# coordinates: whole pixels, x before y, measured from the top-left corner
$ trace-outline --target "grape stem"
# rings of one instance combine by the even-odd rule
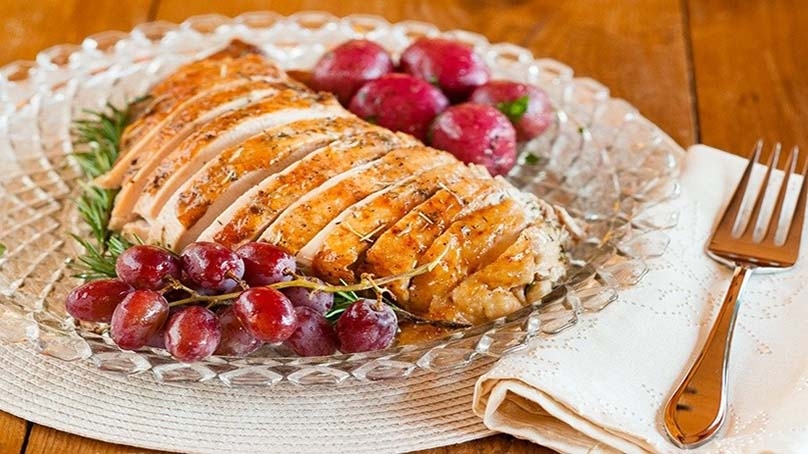
[[[174,301],[169,303],[169,307],[173,307],[200,302],[206,302],[208,303],[207,307],[210,308],[220,304],[224,304],[228,300],[235,300],[242,292],[235,292],[221,295],[205,295],[195,294],[189,297]]]
[[[196,295],[197,293],[196,291],[186,286],[181,282],[170,275],[165,278],[168,283],[164,288],[158,292],[162,294],[167,292],[171,290],[181,290],[191,294]]]
[[[380,295],[388,290],[381,286],[395,281],[412,277],[429,272],[436,267],[448,252],[448,246],[435,260],[420,266],[408,272],[376,279],[369,275],[362,275],[358,283],[347,285],[334,285],[316,282],[301,277],[288,281],[271,284],[266,286],[278,290],[293,287],[301,287],[329,293],[348,292],[354,292],[372,289]],[[202,295],[173,278],[171,278],[165,290],[172,289],[187,291],[191,296],[169,303],[169,307],[173,307],[200,302],[207,302],[209,308],[238,298],[242,291],[234,292],[218,295]],[[413,317],[418,318],[414,315],[406,313]]]
[[[237,275],[231,271],[228,271],[224,274],[228,277],[236,281],[241,289],[246,291],[250,288],[248,284],[242,279]]]

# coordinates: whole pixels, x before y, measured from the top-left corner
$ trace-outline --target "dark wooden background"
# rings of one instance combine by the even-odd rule
[[[699,142],[746,155],[758,138],[808,147],[808,2],[801,0],[586,0],[575,1],[539,0],[482,1],[478,0],[408,0],[270,1],[227,0],[1,0],[0,5],[0,65],[19,59],[33,59],[38,51],[59,43],[79,43],[86,35],[111,29],[128,30],[140,22],[159,19],[178,22],[191,15],[215,12],[233,16],[245,11],[271,9],[285,15],[302,10],[323,10],[339,15],[366,13],[382,15],[391,21],[413,19],[431,22],[444,29],[464,29],[484,34],[492,41],[508,41],[531,49],[535,55],[555,58],[572,66],[578,74],[595,78],[611,88],[615,96],[625,98],[684,146]],[[101,442],[61,432],[0,412],[0,453],[135,453],[143,450]],[[548,451],[502,434],[482,440],[427,451],[431,453],[523,453]]]

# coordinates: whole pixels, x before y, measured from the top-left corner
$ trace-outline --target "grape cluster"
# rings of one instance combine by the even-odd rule
[[[547,130],[556,116],[547,93],[539,87],[507,80],[490,80],[490,70],[480,56],[467,44],[443,38],[420,38],[404,50],[398,63],[398,73],[392,58],[381,46],[368,40],[356,39],[345,42],[323,55],[313,68],[311,81],[312,89],[330,91],[355,114],[367,120],[393,130],[406,132],[433,146],[451,152],[464,162],[482,164],[493,174],[506,174],[516,163],[517,142],[531,140]]]
[[[259,242],[247,243],[234,251],[213,242],[195,242],[186,247],[179,256],[163,248],[149,245],[136,245],[121,253],[116,262],[116,278],[91,281],[76,288],[67,296],[66,309],[71,316],[82,321],[109,323],[109,334],[121,349],[134,350],[147,346],[166,349],[175,358],[184,362],[200,361],[212,355],[244,357],[266,344],[284,344],[301,356],[331,355],[338,351],[350,353],[382,349],[391,345],[397,330],[397,318],[391,307],[377,300],[359,299],[338,310],[343,314],[332,324],[327,317],[335,307],[334,293],[308,287],[322,287],[323,283],[315,278],[298,276],[295,258],[272,244]]]

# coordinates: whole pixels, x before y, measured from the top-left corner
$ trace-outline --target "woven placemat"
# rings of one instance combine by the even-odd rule
[[[95,439],[146,448],[199,453],[254,452],[349,452],[356,453],[403,452],[453,444],[483,437],[491,433],[473,413],[471,407],[473,388],[477,378],[491,367],[493,360],[482,360],[463,370],[440,373],[420,373],[404,380],[390,380],[371,383],[353,382],[336,386],[298,386],[286,383],[270,387],[228,387],[219,382],[205,383],[159,383],[149,374],[130,376],[98,370],[89,361],[67,362],[39,354],[26,344],[0,345],[0,409],[36,423]]]

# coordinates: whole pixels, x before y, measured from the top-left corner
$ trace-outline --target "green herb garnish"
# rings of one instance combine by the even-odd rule
[[[528,108],[529,100],[529,95],[525,95],[513,101],[497,103],[496,108],[508,117],[510,121],[514,123],[519,121],[526,112]]]
[[[75,276],[86,280],[115,276],[115,263],[117,256],[132,244],[118,233],[110,231],[107,227],[117,190],[99,188],[88,181],[82,184],[83,190],[77,202],[77,208],[80,215],[90,228],[92,237],[87,239],[73,235],[74,239],[86,250],[72,265],[76,272]],[[103,174],[111,169],[119,155],[121,138],[130,116],[130,105],[123,110],[108,104],[105,112],[86,111],[87,117],[74,122],[73,130],[75,151],[72,157],[83,173],[90,180]]]
[[[535,165],[539,163],[539,157],[536,155],[532,153],[529,152],[525,154],[524,162],[529,165]]]
[[[5,245],[1,243],[0,244],[0,256],[2,256],[5,252],[7,249]]]
[[[332,307],[326,314],[326,318],[333,324],[347,308],[352,303],[360,299],[360,297],[353,291],[339,291],[334,293],[334,302]],[[348,284],[343,282],[344,286]]]
[[[129,120],[130,108],[120,109],[108,103],[107,112],[85,111],[87,118],[75,121],[73,126],[74,146],[77,150],[72,156],[85,175],[92,179],[99,176],[111,169],[119,153],[120,141],[124,129]]]

